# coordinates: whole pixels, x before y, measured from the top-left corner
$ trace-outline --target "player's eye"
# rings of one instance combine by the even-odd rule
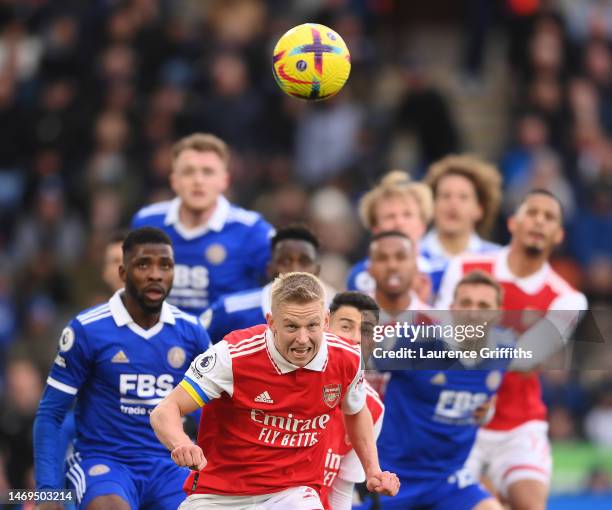
[[[291,324],[286,326],[288,331],[293,332],[297,330],[297,326]]]

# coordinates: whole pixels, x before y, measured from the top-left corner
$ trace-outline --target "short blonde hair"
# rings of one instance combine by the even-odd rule
[[[186,150],[194,150],[198,152],[215,152],[227,166],[229,159],[229,150],[227,144],[221,139],[215,135],[203,133],[195,133],[177,141],[173,147],[173,163],[177,159],[182,152]]]
[[[450,155],[430,165],[424,180],[431,188],[435,197],[437,193],[437,187],[441,179],[449,175],[457,175],[462,176],[469,180],[474,187],[479,205],[482,207],[483,213],[482,218],[476,223],[476,229],[480,235],[488,234],[496,218],[499,208],[502,194],[501,190],[502,180],[501,174],[496,166],[473,155],[465,154],[461,155]]]
[[[362,223],[366,229],[370,230],[377,225],[376,208],[380,201],[390,198],[395,197],[402,199],[408,198],[415,201],[419,209],[421,218],[425,226],[429,224],[433,215],[433,199],[431,189],[426,184],[411,181],[410,175],[401,170],[394,170],[384,175],[379,184],[364,195],[361,200],[359,206],[359,213]]]
[[[289,303],[306,304],[315,301],[319,301],[324,308],[325,302],[325,292],[322,283],[317,277],[309,273],[301,272],[292,272],[279,275],[273,282],[271,292],[271,301],[272,309],[276,308],[281,304]]]

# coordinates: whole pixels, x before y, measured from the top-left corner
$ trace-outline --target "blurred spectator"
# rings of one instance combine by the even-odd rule
[[[7,390],[0,409],[0,446],[1,456],[4,460],[7,477],[11,487],[16,488],[33,488],[32,457],[32,427],[34,418],[42,393],[42,383],[39,373],[33,364],[28,359],[18,359],[9,363],[6,374],[6,380]]]
[[[356,162],[357,144],[357,137],[363,118],[363,113],[358,106],[343,96],[313,106],[305,111],[298,121],[296,136],[295,158],[296,164],[296,171],[301,181],[306,184],[312,186],[324,184],[343,172]]]
[[[576,208],[573,189],[563,175],[561,159],[551,150],[547,149],[540,149],[531,155],[529,164],[523,171],[523,176],[518,175],[508,183],[506,192],[504,196],[504,209],[509,216],[515,210],[530,189],[546,189],[555,195],[563,205],[565,222],[571,222],[574,216]]]
[[[14,259],[21,265],[26,264],[43,252],[47,258],[56,260],[61,266],[67,266],[74,263],[79,259],[83,243],[84,233],[82,224],[79,218],[70,211],[60,184],[52,181],[47,184],[41,186],[36,196],[35,210],[23,218],[18,225],[12,250]]]
[[[434,87],[421,64],[413,60],[405,60],[402,65],[401,72],[404,88],[404,92],[398,106],[394,127],[396,131],[409,131],[414,133],[419,143],[421,163],[423,167],[449,154],[458,152],[460,148],[460,138],[455,122],[448,104],[441,92]]]
[[[599,392],[595,405],[587,415],[585,421],[585,432],[589,440],[595,444],[601,446],[608,447],[612,447],[612,383],[610,382],[603,385]]]

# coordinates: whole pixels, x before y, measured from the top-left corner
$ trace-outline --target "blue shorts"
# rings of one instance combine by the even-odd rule
[[[446,510],[451,508],[455,510],[471,510],[482,501],[492,497],[465,469],[445,477],[420,477],[408,478],[400,477],[401,485],[399,493],[394,497],[380,496],[380,510]]]
[[[77,509],[84,509],[95,497],[113,494],[119,496],[129,504],[131,510],[175,510],[186,497],[182,489],[183,484],[189,473],[189,469],[177,466],[170,458],[151,457],[143,458],[141,462],[132,459],[128,462],[101,456],[82,457],[77,451],[67,460],[67,470],[68,488],[76,490]]]

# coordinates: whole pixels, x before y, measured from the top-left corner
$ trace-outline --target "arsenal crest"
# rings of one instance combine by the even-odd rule
[[[334,384],[330,385],[323,386],[323,402],[331,408],[333,408],[340,402],[342,385],[340,384]]]

